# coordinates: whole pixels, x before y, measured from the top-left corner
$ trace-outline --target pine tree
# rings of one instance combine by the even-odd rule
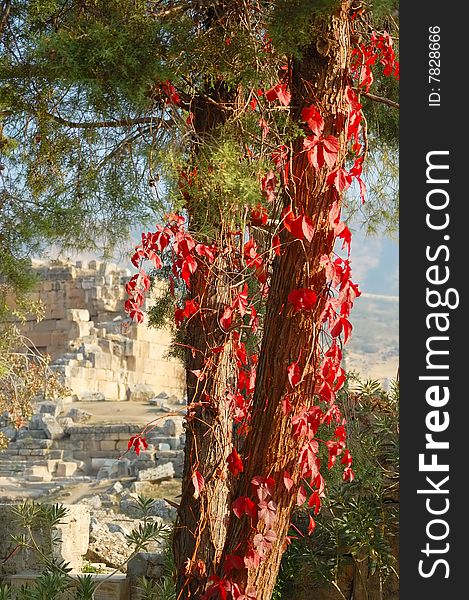
[[[378,7],[373,20],[361,5],[349,1],[199,2],[53,2],[11,2],[4,39],[1,98],[7,139],[21,143],[10,164],[22,189],[43,207],[62,206],[74,216],[81,202],[81,217],[99,221],[115,212],[129,216],[142,205],[142,198],[160,196],[169,213],[153,233],[145,234],[131,261],[140,269],[127,285],[129,316],[141,323],[144,298],[154,277],[165,272],[176,301],[177,347],[183,348],[187,372],[188,406],[182,495],[174,536],[178,598],[270,598],[287,538],[292,509],[309,498],[309,505],[319,511],[323,487],[321,463],[343,463],[345,480],[353,478],[344,421],[334,397],[346,378],[341,367],[341,347],[350,337],[349,313],[359,292],[351,277],[349,257],[351,234],[341,215],[344,192],[350,189],[363,196],[362,170],[368,154],[395,147],[397,65],[392,38],[385,30],[395,25],[389,2]],[[379,89],[370,91],[374,76]]]

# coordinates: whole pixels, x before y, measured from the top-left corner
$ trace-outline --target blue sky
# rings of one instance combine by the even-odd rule
[[[353,233],[351,253],[353,280],[357,282],[362,292],[375,294],[397,296],[399,295],[399,252],[398,241],[382,236],[366,236],[358,230]]]

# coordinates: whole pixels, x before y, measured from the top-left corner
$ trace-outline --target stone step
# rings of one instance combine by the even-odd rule
[[[49,439],[43,439],[23,438],[23,439],[10,443],[8,447],[9,450],[22,449],[50,449],[54,444],[53,440]]]
[[[47,437],[46,433],[42,430],[37,430],[23,429],[18,432],[17,437],[18,440],[30,438],[35,439],[46,439]]]

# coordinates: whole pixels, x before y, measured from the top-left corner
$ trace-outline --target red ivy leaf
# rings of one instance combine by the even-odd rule
[[[233,448],[232,452],[228,455],[227,460],[228,464],[228,468],[233,475],[236,476],[240,473],[244,471],[243,463],[240,456],[235,448]]]
[[[284,219],[284,224],[286,229],[297,239],[305,239],[311,243],[314,233],[314,227],[310,218],[305,215],[301,215],[295,218],[291,210],[285,214]]]
[[[267,529],[270,529],[272,524],[274,523],[277,517],[276,512],[277,507],[274,501],[270,500],[268,503],[264,500],[259,502],[258,507],[259,505],[258,516],[259,520],[264,521]]]
[[[275,235],[272,240],[272,248],[274,251],[276,255],[280,256],[281,252],[280,251],[281,242],[280,241],[280,237],[277,235]]]
[[[203,477],[198,470],[193,474],[192,478],[192,482],[195,490],[193,496],[196,500],[200,495],[200,492],[204,489],[205,485],[205,482]]]
[[[352,181],[352,177],[346,170],[340,167],[330,173],[327,179],[327,184],[334,186],[339,193],[341,193],[350,187]]]
[[[246,554],[244,558],[244,562],[245,566],[249,569],[256,569],[258,568],[261,561],[261,557],[259,553],[255,550],[254,549],[250,549]]]
[[[325,138],[319,138],[311,136],[305,137],[303,144],[306,151],[309,163],[316,169],[321,169],[325,163],[331,169],[336,165],[339,146],[338,140],[334,135],[330,135]]]
[[[325,163],[331,168],[333,168],[337,162],[337,158],[339,147],[339,141],[334,135],[330,135],[325,138],[321,138],[322,148]]]
[[[306,492],[304,486],[300,486],[300,487],[297,494],[297,506],[302,506],[306,500],[307,497]]]
[[[350,451],[347,449],[344,454],[341,460],[341,464],[345,465],[346,467],[350,467],[352,463],[352,457]]]
[[[308,503],[308,507],[313,508],[314,506],[314,514],[316,515],[320,512],[321,502],[319,493],[316,489],[310,497]]]
[[[215,596],[222,600],[227,600],[228,596],[227,595],[232,590],[232,585],[230,581],[224,578],[220,578],[216,575],[212,575],[209,579],[211,583],[204,594],[201,598],[201,600],[207,600]]]
[[[257,518],[257,511],[255,503],[248,497],[242,496],[236,499],[232,504],[232,509],[234,514],[240,519],[244,514],[253,518]]]
[[[294,387],[298,384],[301,379],[301,373],[298,364],[298,362],[292,362],[287,369],[289,381],[293,388]]]
[[[255,209],[251,210],[250,217],[250,221],[252,225],[258,226],[262,226],[266,224],[268,219],[268,214],[266,208],[259,204]]]
[[[308,162],[316,169],[320,169],[324,164],[324,160],[321,149],[320,145],[318,143],[319,138],[311,136],[309,136],[304,139],[303,146],[307,153]]]
[[[315,106],[311,106],[303,108],[301,115],[302,119],[306,122],[311,131],[318,136],[322,134],[324,127],[324,120]]]
[[[283,477],[283,481],[285,486],[288,491],[292,488],[294,482],[293,481],[288,471],[284,471]]]
[[[256,476],[251,481],[252,485],[256,488],[256,492],[258,497],[260,501],[266,500],[269,495],[272,496],[273,494],[275,483],[274,479],[271,477],[266,478],[261,476]]]
[[[274,101],[278,99],[281,104],[285,106],[289,106],[291,99],[291,94],[286,83],[279,83],[265,93],[265,98],[270,102]]]
[[[244,562],[243,557],[233,554],[227,554],[223,567],[224,572],[229,576],[232,570],[239,570],[244,568]]]
[[[220,319],[220,323],[222,327],[226,330],[231,326],[233,311],[231,307],[226,307],[226,308],[223,314]]]
[[[128,449],[129,451],[132,447],[134,450],[138,457],[142,448],[145,450],[148,448],[148,444],[145,437],[143,437],[139,435],[136,435],[131,437],[128,443]]]
[[[272,542],[276,540],[276,535],[274,531],[270,529],[265,533],[258,533],[254,536],[253,540],[253,544],[255,548],[259,554],[263,559],[270,550],[272,546]]]
[[[344,470],[343,475],[343,480],[346,481],[352,482],[354,480],[355,476],[354,472],[353,471],[350,467],[346,467]]]
[[[292,290],[288,296],[288,300],[294,307],[295,311],[306,310],[310,310],[314,307],[317,298],[316,294],[313,290],[309,289],[301,288],[302,289]]]
[[[187,255],[182,263],[181,273],[181,277],[189,288],[190,285],[190,275],[194,273],[197,267],[197,263],[195,259],[192,255]]]
[[[232,589],[233,600],[256,600],[257,596],[256,595],[256,589],[253,587],[249,587],[244,590],[244,592],[240,590],[237,584],[233,584]],[[258,567],[253,567],[256,568]]]
[[[312,516],[310,516],[308,530],[308,535],[310,536],[313,534],[316,527],[316,524]]]

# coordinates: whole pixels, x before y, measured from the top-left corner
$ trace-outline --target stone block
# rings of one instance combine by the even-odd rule
[[[183,422],[183,418],[174,417],[170,419],[166,419],[163,426],[163,430],[166,435],[170,436],[179,437],[184,431]]]
[[[84,392],[79,395],[79,401],[84,402],[98,402],[105,401],[106,399],[103,393],[99,392]]]
[[[45,433],[48,439],[54,440],[61,439],[64,435],[63,429],[52,415],[48,414],[38,414],[33,416],[30,422],[30,429],[42,429]]]
[[[63,406],[62,401],[51,402],[53,401],[44,401],[36,405],[36,409],[37,413],[42,414],[47,414],[51,415],[55,418],[62,412]]]
[[[130,401],[143,402],[147,402],[150,398],[154,397],[154,390],[149,386],[145,384],[136,384],[128,386],[127,399]]]
[[[74,421],[69,417],[60,417],[56,420],[63,429],[65,434],[67,433],[68,428],[74,425]]]
[[[74,423],[84,423],[88,422],[91,418],[92,414],[82,409],[74,407],[68,411],[66,416],[72,419]]]
[[[18,433],[18,431],[15,427],[11,426],[8,426],[0,428],[0,431],[8,440],[13,441],[15,440]]]
[[[18,430],[17,437],[18,441],[26,439],[43,440],[47,439],[45,433],[42,429],[40,430],[24,428]]]
[[[71,477],[76,474],[77,468],[77,464],[74,462],[67,462],[58,462],[57,464],[56,477]]]
[[[157,579],[163,576],[165,560],[163,553],[139,552],[129,560],[127,568],[127,573],[133,584],[139,577],[146,577],[152,579]]]
[[[117,444],[116,440],[104,440],[100,442],[100,449],[104,451],[110,451],[114,452],[116,450],[116,446]]]
[[[54,449],[49,451],[49,455],[48,455],[50,460],[61,460],[63,457],[64,451],[61,449]]]
[[[88,310],[86,309],[68,309],[66,312],[67,318],[68,320],[76,322],[81,322],[79,321],[85,322],[90,321],[90,314]]]
[[[32,482],[49,482],[52,480],[52,476],[47,467],[45,466],[33,466],[25,469],[24,474],[25,479]]]
[[[58,460],[48,459],[44,461],[44,465],[51,474],[54,474],[57,468]]]
[[[86,552],[88,546],[90,521],[89,509],[81,505],[66,505],[67,515],[62,519],[63,523],[54,527],[53,536],[56,541],[52,546],[50,537],[46,536],[44,531],[34,530],[35,538],[45,554],[49,554],[51,547],[53,548],[53,554],[56,559],[68,562],[71,568],[76,571],[81,571],[82,557]],[[0,556],[7,556],[14,546],[11,539],[11,535],[17,535],[23,531],[13,513],[14,505],[2,504],[0,508]],[[25,571],[42,572],[43,565],[35,552],[25,552],[17,551],[9,560],[0,563],[0,575],[16,574]]]
[[[111,487],[108,491],[113,494],[120,494],[124,491],[124,487],[121,483],[120,481],[116,481]]]
[[[155,483],[165,480],[173,478],[175,474],[173,465],[170,461],[168,463],[151,468],[139,471],[137,477],[138,481],[149,481]]]
[[[119,479],[123,477],[128,477],[130,473],[130,461],[127,459],[112,459],[114,460],[105,459],[99,468],[96,478],[99,480],[102,479]],[[92,460],[92,468],[94,468],[93,459]]]
[[[104,380],[97,380],[97,389],[106,399],[111,400],[115,400],[118,395],[118,386],[117,382],[107,380],[103,379]]]
[[[94,356],[94,363],[96,370],[96,378],[104,378],[103,376],[99,376],[99,370],[108,370],[112,368],[112,358],[111,354],[104,352],[97,352]],[[106,376],[106,374],[103,375]]]
[[[32,435],[36,433],[35,431],[30,431],[30,435],[19,438],[17,440],[14,447],[26,449],[48,449],[52,447],[53,441],[44,437],[35,436]],[[38,432],[43,434],[44,436],[47,435],[43,432]]]

